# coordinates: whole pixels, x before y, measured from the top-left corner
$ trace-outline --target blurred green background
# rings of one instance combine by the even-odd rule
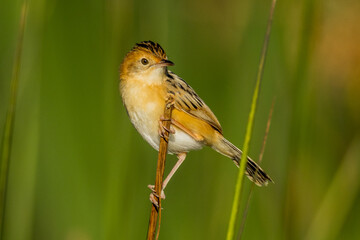
[[[123,57],[137,41],[152,40],[160,43],[175,64],[171,69],[186,80],[209,105],[222,124],[225,136],[238,146],[242,146],[269,9],[271,1],[255,0],[198,1],[188,0],[181,1],[51,0],[30,0],[23,44],[12,153],[9,176],[4,235],[5,240],[50,240],[145,239],[150,209],[148,184],[154,183],[157,154],[140,136],[131,125],[124,110],[118,90],[118,69]],[[268,115],[274,96],[277,100],[262,166],[276,182],[265,188],[255,188],[242,239],[354,239],[360,235],[360,200],[359,187],[360,133],[360,2],[356,0],[334,1],[307,0],[303,1],[279,1],[275,12],[273,26],[250,152],[256,160],[262,145]],[[231,161],[208,148],[190,154],[166,189],[160,239],[225,239],[237,170]],[[2,134],[9,99],[11,79],[17,40],[22,0],[0,0],[0,125]],[[171,155],[167,161],[167,173],[177,159]],[[251,184],[247,181],[243,196],[247,197]]]

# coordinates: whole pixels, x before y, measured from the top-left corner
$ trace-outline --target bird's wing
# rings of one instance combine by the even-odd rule
[[[169,94],[173,96],[174,102],[174,107],[179,110],[184,112],[194,117],[204,121],[217,131],[222,134],[222,129],[220,124],[213,112],[210,109],[204,102],[188,84],[182,79],[175,74],[168,70],[166,83],[167,85],[167,90]]]

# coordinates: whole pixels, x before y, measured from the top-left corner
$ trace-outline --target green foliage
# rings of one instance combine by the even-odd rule
[[[240,163],[238,176],[236,182],[234,196],[227,234],[226,240],[230,240],[234,239],[235,231],[235,226],[238,213],[240,206],[240,198],[243,186],[243,181],[246,165],[246,158],[249,152],[250,141],[252,136],[253,127],[255,119],[255,114],[257,106],[262,78],[264,70],[266,56],[269,43],[272,24],[274,11],[276,4],[276,0],[273,0],[270,8],[270,12],[266,30],[265,38],[260,58],[255,88],[253,94],[249,116],[248,122],[247,124],[245,138],[243,146],[243,158]]]
[[[222,124],[226,138],[239,146],[244,138],[246,124],[270,2],[258,1],[169,1],[54,1],[30,0],[22,54],[9,176],[4,235],[6,240],[143,239],[146,235],[150,209],[148,184],[154,183],[157,154],[137,133],[128,120],[118,92],[118,67],[123,57],[135,42],[151,39],[160,43],[175,64],[171,69],[186,80],[212,109]],[[327,206],[338,206],[337,197],[347,198],[346,207],[340,211],[332,211],[329,226],[337,226],[334,232],[340,239],[350,239],[359,234],[359,185],[354,183],[344,196],[338,187],[338,169],[348,156],[359,159],[355,154],[346,155],[359,133],[359,73],[355,67],[359,62],[358,45],[360,34],[356,24],[359,20],[359,1],[306,1],[301,2],[281,1],[277,6],[253,133],[250,156],[257,156],[260,150],[268,113],[275,92],[277,100],[262,166],[277,183],[266,188],[255,189],[242,239],[301,239],[310,236]],[[202,151],[191,152],[166,189],[160,239],[223,239],[226,234],[233,193],[233,186],[238,170],[230,160],[205,147]],[[0,131],[2,135],[10,93],[10,84],[21,11],[21,0],[2,1],[0,12]],[[167,173],[177,159],[171,155],[167,160]],[[244,193],[251,186],[250,181],[244,180]]]
[[[0,168],[0,239],[4,238],[3,237],[4,224],[6,204],[7,183],[9,172],[9,168],[11,156],[12,145],[12,141],[14,130],[14,125],[16,108],[16,104],[18,89],[19,75],[21,64],[22,49],[23,45],[24,32],[26,20],[28,4],[27,1],[24,1],[22,7],[20,19],[19,30],[14,63],[10,87],[10,96],[6,114],[2,142],[1,140]]]

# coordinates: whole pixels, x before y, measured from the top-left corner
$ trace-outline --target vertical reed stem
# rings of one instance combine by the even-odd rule
[[[160,142],[158,158],[156,174],[155,187],[155,191],[157,196],[161,196],[162,187],[164,174],[167,151],[169,135],[169,132],[165,131],[164,137],[160,138]],[[160,223],[161,213],[161,197],[156,197],[159,204],[158,209],[153,203],[152,206],[151,211],[148,228],[147,240],[152,240],[155,238],[156,228],[157,223],[159,218]],[[164,111],[164,119],[171,119],[171,115],[173,106],[171,102],[172,99],[168,99]],[[170,121],[164,121],[165,128],[170,129]],[[160,229],[160,224],[158,224],[158,232]]]
[[[12,77],[10,85],[10,95],[7,113],[4,128],[1,151],[0,181],[0,239],[3,239],[6,200],[7,184],[11,154],[12,141],[14,125],[17,93],[19,76],[21,61],[23,42],[25,25],[28,6],[27,0],[24,0],[22,6],[21,17],[19,25],[19,30],[16,50],[14,62],[13,69]]]
[[[243,149],[243,157],[240,163],[239,171],[236,183],[234,196],[231,214],[226,239],[230,240],[234,239],[235,226],[239,208],[241,190],[242,190],[243,180],[246,164],[246,156],[248,156],[249,148],[252,132],[254,120],[255,113],[257,104],[263,72],[267,50],[270,36],[272,22],[273,16],[276,0],[272,0],[272,4],[270,9],[270,13],[267,25],[267,28],[261,55],[257,76],[255,89],[253,95],[252,101],[251,108],[249,115],[248,121]]]
[[[236,239],[240,240],[242,236],[245,225],[246,217],[247,219],[247,214],[249,209],[250,203],[252,197],[255,184],[253,182],[251,186],[251,187],[247,200],[243,214],[242,221],[239,229],[238,238]],[[272,117],[274,107],[275,103],[275,99],[274,97],[272,104],[268,118],[267,124],[263,141],[262,147],[260,153],[258,162],[259,164],[262,162],[263,156],[265,149],[266,144],[268,135],[270,128]]]

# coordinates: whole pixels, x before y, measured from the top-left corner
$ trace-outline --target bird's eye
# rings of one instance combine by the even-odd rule
[[[149,62],[146,58],[143,58],[142,57],[141,62],[143,65],[147,65]]]

